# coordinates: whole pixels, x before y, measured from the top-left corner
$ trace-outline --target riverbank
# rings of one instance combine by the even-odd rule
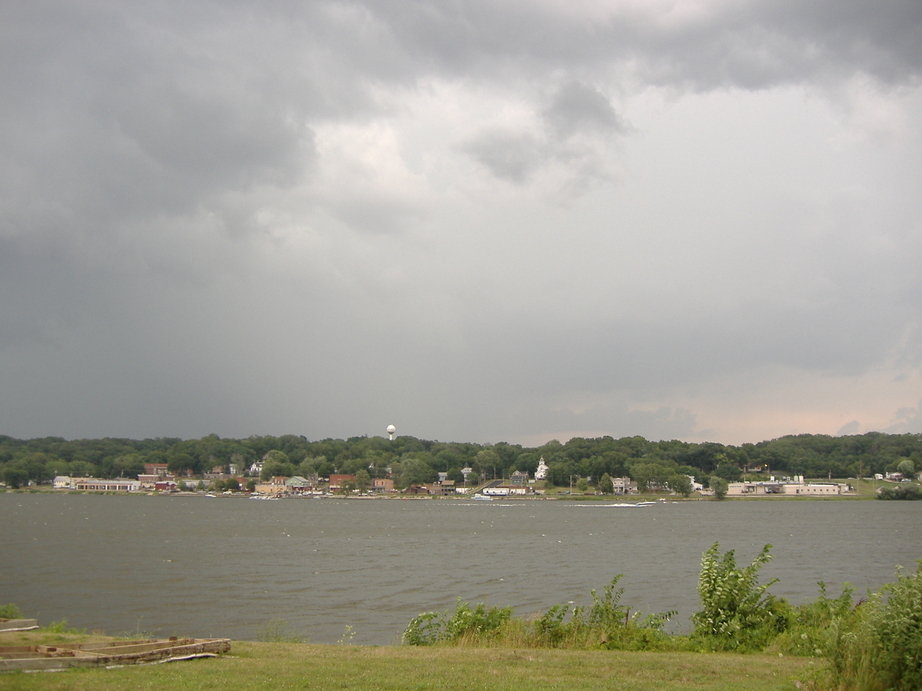
[[[862,481],[853,493],[834,495],[796,495],[774,494],[730,495],[718,500],[713,496],[694,493],[687,497],[675,494],[650,492],[623,495],[571,492],[555,488],[541,494],[497,496],[490,499],[499,502],[568,501],[573,502],[614,502],[635,504],[652,502],[753,501],[779,502],[786,501],[849,501],[875,499],[881,483]],[[0,493],[23,494],[129,496],[200,497],[226,499],[269,499],[271,497],[244,492],[225,492],[216,494],[202,490],[190,491],[99,491],[64,489],[41,485],[25,488],[10,489],[0,486]],[[270,499],[373,501],[470,501],[474,499],[474,494],[438,495],[410,495],[398,493],[359,495],[324,494],[320,495],[287,495]]]
[[[742,689],[760,691],[802,688],[826,663],[811,658],[705,653],[670,653],[603,651],[571,651],[547,649],[509,649],[391,646],[324,645],[233,641],[230,653],[214,658],[112,669],[76,669],[53,673],[2,673],[0,684],[5,689],[88,689],[161,688],[218,689],[295,688],[383,689],[570,689]],[[0,635],[0,645],[50,644],[102,638],[98,636],[37,632]]]

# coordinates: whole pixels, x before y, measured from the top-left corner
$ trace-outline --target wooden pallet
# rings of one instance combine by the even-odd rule
[[[0,646],[0,671],[25,670],[44,670],[61,669],[77,666],[104,666],[132,664],[198,657],[215,656],[230,650],[230,639],[200,639],[172,637],[168,639],[157,639],[126,641],[115,641],[75,644],[17,646]]]

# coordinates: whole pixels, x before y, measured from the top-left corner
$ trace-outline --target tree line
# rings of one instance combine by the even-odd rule
[[[651,441],[640,436],[622,437],[573,438],[564,443],[554,439],[536,448],[501,442],[493,444],[432,441],[404,435],[391,440],[376,435],[312,441],[299,435],[255,436],[240,439],[222,438],[213,434],[197,439],[161,438],[139,440],[116,438],[66,440],[57,436],[23,440],[0,435],[0,480],[13,487],[50,482],[56,475],[85,476],[107,478],[132,477],[144,472],[144,463],[166,463],[171,473],[198,476],[215,469],[245,475],[255,461],[262,461],[262,475],[318,475],[368,473],[371,478],[392,476],[398,487],[434,481],[440,472],[448,473],[448,479],[463,480],[462,469],[469,468],[468,482],[508,477],[517,470],[534,474],[542,457],[549,467],[548,482],[562,487],[580,480],[596,485],[603,476],[632,478],[641,488],[670,485],[689,475],[706,485],[713,476],[732,482],[746,475],[800,475],[813,478],[861,477],[909,468],[922,469],[922,434],[871,433],[837,437],[813,434],[790,435],[762,442],[728,445],[713,442]]]

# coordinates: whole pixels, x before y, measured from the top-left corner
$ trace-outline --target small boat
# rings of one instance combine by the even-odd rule
[[[475,494],[472,499],[476,501],[493,501],[493,497],[491,496],[480,494]]]
[[[635,508],[653,505],[657,502],[647,501],[642,502],[607,503],[603,504],[589,503],[576,505],[582,508]]]

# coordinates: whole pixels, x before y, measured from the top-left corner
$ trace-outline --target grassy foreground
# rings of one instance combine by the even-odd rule
[[[391,646],[322,645],[234,641],[230,654],[217,658],[112,669],[83,669],[38,673],[0,673],[0,689],[248,689],[252,688],[303,689],[590,689],[794,689],[825,663],[808,658],[760,655],[523,649]],[[38,632],[0,635],[0,646],[87,640],[92,637]]]

